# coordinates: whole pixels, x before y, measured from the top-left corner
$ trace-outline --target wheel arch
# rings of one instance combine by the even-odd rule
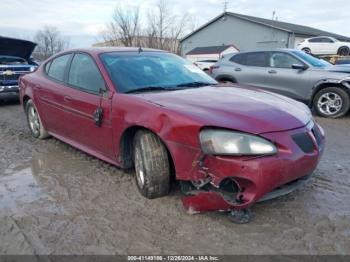
[[[24,95],[21,102],[22,102],[22,105],[24,109],[26,105],[26,104],[31,98],[29,95]]]
[[[133,168],[134,163],[133,162],[133,143],[135,136],[138,131],[146,131],[151,133],[158,137],[166,149],[167,150],[169,162],[171,170],[171,174],[172,176],[176,174],[176,168],[174,163],[174,158],[166,142],[158,133],[151,129],[143,126],[137,125],[133,125],[124,130],[120,138],[119,145],[119,159],[123,167],[123,168],[130,169],[128,168]]]
[[[311,98],[309,102],[309,106],[312,107],[313,105],[316,94],[323,89],[330,87],[336,87],[340,88],[345,91],[346,91],[350,98],[350,88],[345,86],[341,82],[337,80],[327,79],[328,80],[323,80],[317,83],[313,88],[312,94]]]
[[[219,76],[215,77],[215,80],[220,81],[218,82],[223,81],[229,81],[234,83],[238,83],[235,77],[234,77],[230,75],[217,75]]]

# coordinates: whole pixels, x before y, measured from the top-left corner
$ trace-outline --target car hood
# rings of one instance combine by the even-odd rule
[[[286,97],[255,89],[224,87],[215,87],[209,86],[196,89],[189,89],[176,91],[152,93],[145,93],[137,95],[150,102],[177,112],[187,116],[205,126],[211,126],[227,128],[257,134],[287,130],[298,128],[306,125],[311,119],[311,112],[305,105]]]
[[[18,57],[22,58],[28,61],[30,57],[36,46],[36,44],[32,42],[24,40],[16,39],[12,38],[0,37],[0,56],[9,56]]]
[[[325,69],[326,71],[335,72],[344,73],[349,74],[350,72],[350,66],[342,65],[337,65],[333,66],[327,67]]]

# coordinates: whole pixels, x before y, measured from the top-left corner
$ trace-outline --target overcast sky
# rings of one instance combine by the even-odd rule
[[[80,47],[89,46],[96,42],[101,41],[100,32],[111,17],[114,7],[118,5],[140,6],[141,14],[146,14],[154,7],[157,0],[46,0],[1,0],[0,35],[25,38],[32,38],[33,34],[44,25],[56,26],[64,35],[70,38],[71,47]],[[255,0],[229,0],[228,11],[267,18],[271,18],[275,9],[279,20],[314,27],[335,33],[350,36],[350,10],[350,0]],[[182,14],[187,11],[195,20],[197,25],[201,25],[219,14],[223,11],[223,0],[167,0],[174,14]]]

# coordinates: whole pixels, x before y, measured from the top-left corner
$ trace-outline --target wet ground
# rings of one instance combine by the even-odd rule
[[[248,225],[236,225],[231,223],[224,214],[216,213],[193,215],[186,215],[182,207],[180,191],[174,190],[169,197],[153,200],[147,200],[141,197],[135,185],[132,172],[125,172],[85,154],[55,139],[39,141],[31,137],[21,108],[15,100],[0,101],[0,254],[179,254],[350,254],[350,116],[337,120],[317,119],[326,130],[328,140],[325,155],[314,176],[303,188],[287,196],[256,205],[253,209],[255,219]]]

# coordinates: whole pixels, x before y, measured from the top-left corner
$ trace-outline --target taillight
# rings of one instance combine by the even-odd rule
[[[214,65],[210,67],[209,70],[209,74],[212,74],[214,69],[217,69],[221,66],[216,65]]]

